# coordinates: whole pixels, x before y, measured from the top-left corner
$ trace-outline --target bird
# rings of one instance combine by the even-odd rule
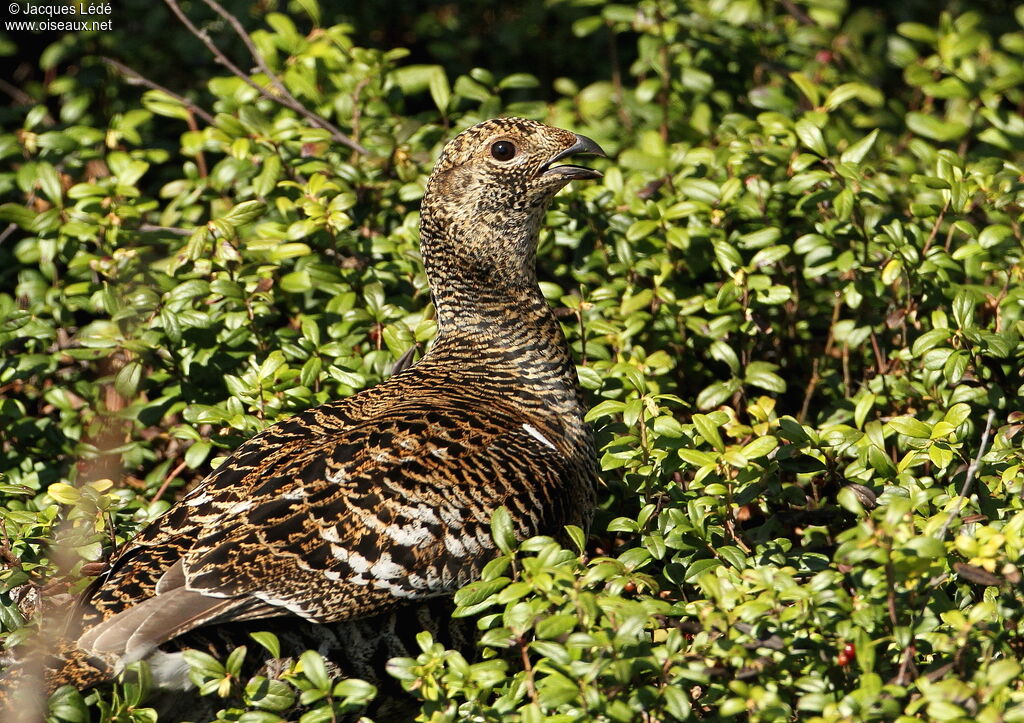
[[[437,336],[420,361],[366,391],[298,413],[257,433],[163,515],[131,540],[83,594],[42,676],[46,693],[68,684],[83,689],[111,679],[132,661],[151,660],[156,686],[185,687],[186,666],[161,649],[216,626],[275,622],[370,634],[360,623],[378,621],[453,595],[498,554],[489,526],[498,507],[507,509],[517,538],[561,534],[567,524],[588,528],[596,500],[598,476],[592,431],[584,418],[587,408],[566,338],[538,285],[536,258],[539,233],[554,195],[572,181],[600,179],[598,170],[562,162],[575,155],[606,155],[599,145],[585,136],[524,118],[499,117],[464,130],[446,143],[427,181],[420,212],[420,250],[437,322]],[[0,691],[0,700],[10,700],[10,689]]]

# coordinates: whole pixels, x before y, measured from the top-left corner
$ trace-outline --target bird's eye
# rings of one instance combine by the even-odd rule
[[[491,154],[497,161],[507,161],[512,159],[516,154],[516,148],[514,144],[508,141],[496,141],[491,147]]]

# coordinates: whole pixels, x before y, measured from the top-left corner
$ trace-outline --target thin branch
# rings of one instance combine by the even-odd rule
[[[213,125],[215,121],[212,115],[188,99],[175,93],[169,89],[146,78],[130,67],[110,57],[100,56],[102,61],[123,75],[129,84],[140,85],[164,93],[183,105],[192,113],[200,117],[209,125]]]
[[[870,332],[870,338],[874,355],[876,360],[876,368],[880,376],[884,376],[888,371],[889,365],[884,354],[879,345],[873,329]]]
[[[250,36],[238,19],[215,0],[202,0],[228,22],[238,37],[242,40],[253,59],[262,73],[266,75],[272,84],[282,96],[296,100],[276,75],[272,72],[253,42]]]
[[[802,424],[806,418],[808,413],[811,399],[820,380],[819,371],[819,358],[815,357],[812,362],[812,368],[810,377],[806,386],[802,405],[797,419]]]
[[[916,672],[916,667],[914,664],[913,659],[916,652],[916,646],[914,642],[910,642],[904,649],[902,655],[902,659],[896,679],[896,685],[902,686],[906,684],[907,677],[912,667]]]
[[[168,473],[157,491],[150,501],[152,503],[158,501],[165,492],[173,479],[178,476],[187,465],[186,461],[181,461],[174,469]]]
[[[191,229],[142,223],[137,230],[144,232],[159,232],[168,233],[181,236],[188,236],[192,234],[195,229]]]
[[[10,223],[0,234],[0,245],[19,227],[16,223]]]
[[[780,0],[780,3],[789,14],[801,23],[805,25],[815,25],[814,20],[802,10],[791,0]]]
[[[938,534],[938,539],[944,540],[949,527],[954,518],[958,516],[969,493],[977,470],[987,447],[995,415],[995,409],[990,409],[987,416],[986,425],[982,438],[978,454],[969,466],[965,481],[960,492],[958,501],[953,510],[952,509]]]
[[[536,688],[533,668],[529,656],[528,645],[524,638],[520,637],[517,640],[523,669],[526,674],[526,680],[528,693],[533,703],[538,703],[539,699],[538,692]]]
[[[950,206],[950,202],[946,200],[946,202],[938,215],[934,223],[924,246],[920,254],[921,258],[925,257],[937,235],[940,226]]]
[[[254,81],[227,57],[225,53],[210,39],[206,31],[199,29],[184,13],[176,0],[164,0],[165,3],[192,34],[200,40],[215,57],[217,61],[223,65],[233,74],[266,98],[290,109],[303,116],[313,124],[329,132],[334,140],[363,155],[371,155],[367,149],[343,133],[335,126],[321,116],[309,110],[293,96],[263,62],[258,52],[238,20],[213,0],[203,0],[229,23],[246,45],[260,69],[265,73],[272,84],[282,94],[276,95]]]
[[[14,102],[24,105],[35,105],[40,103],[23,90],[0,77],[0,90],[10,96]],[[53,125],[55,122],[51,114],[47,111],[44,116],[44,122],[48,125]]]

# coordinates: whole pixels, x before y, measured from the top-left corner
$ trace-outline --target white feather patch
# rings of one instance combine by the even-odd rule
[[[554,444],[545,437],[534,427],[528,423],[524,423],[522,426],[523,430],[527,432],[530,436],[553,450],[557,450]]]
[[[392,539],[396,543],[400,545],[412,547],[418,546],[425,541],[431,536],[430,530],[426,527],[421,525],[413,525],[403,526],[395,524],[390,524],[383,529],[384,534]]]
[[[177,690],[189,690],[195,686],[189,678],[189,665],[185,660],[182,652],[169,653],[157,650],[148,658],[148,662],[155,686],[162,689]]]
[[[253,505],[253,501],[248,500],[247,500],[233,504],[227,511],[227,515],[239,515],[249,510]]]
[[[205,492],[191,499],[187,498],[185,502],[186,506],[194,507],[202,505],[209,501],[211,499],[210,495]]]

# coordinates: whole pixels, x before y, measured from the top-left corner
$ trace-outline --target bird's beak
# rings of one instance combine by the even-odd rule
[[[568,180],[598,179],[602,177],[601,173],[593,169],[568,164],[557,166],[551,165],[562,159],[577,155],[594,155],[607,157],[602,148],[594,141],[588,137],[576,134],[576,142],[569,147],[558,153],[542,166],[540,175],[547,176],[555,176]]]

